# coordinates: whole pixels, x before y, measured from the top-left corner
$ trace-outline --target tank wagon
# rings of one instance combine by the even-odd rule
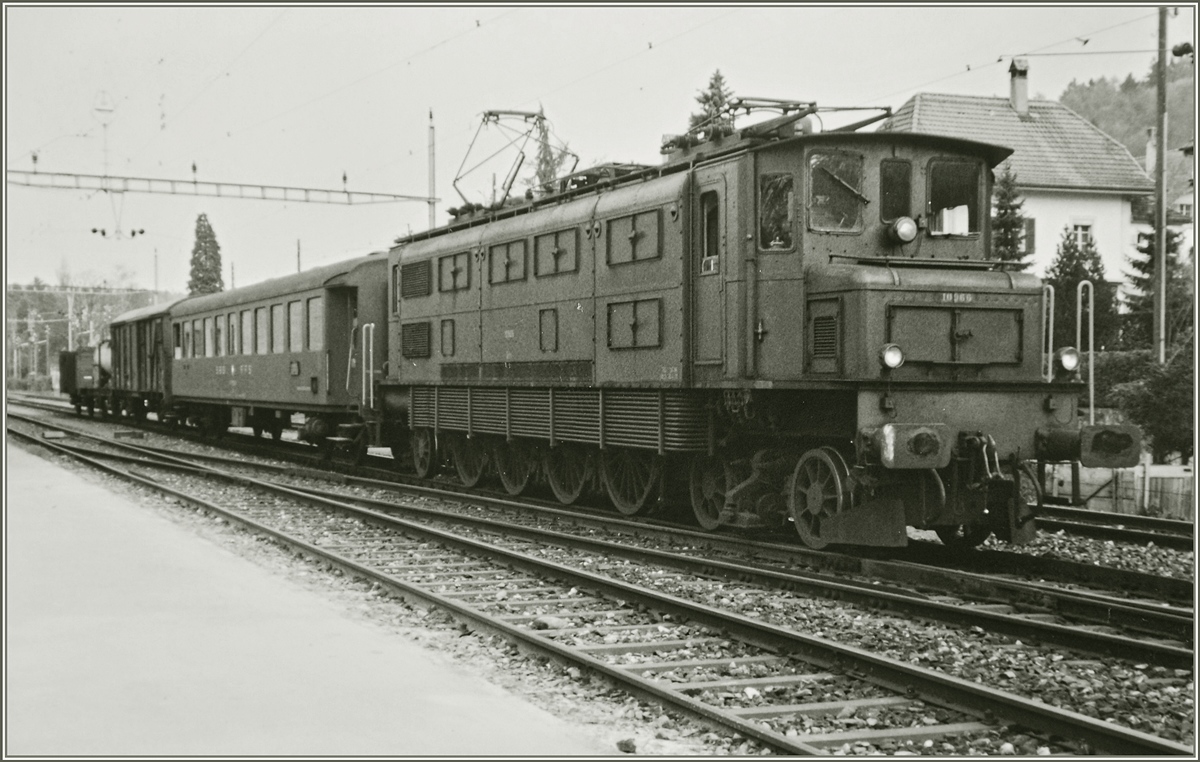
[[[491,469],[514,495],[542,474],[559,500],[571,504],[594,481],[624,515],[646,512],[674,488],[687,496],[699,526],[779,527],[791,523],[806,544],[903,545],[907,527],[934,529],[949,543],[978,544],[991,533],[1018,543],[1034,532],[1027,502],[1039,498],[1027,461],[1081,460],[1086,465],[1132,465],[1141,448],[1135,427],[1084,426],[1078,417],[1078,351],[1048,347],[1043,320],[1053,295],[1032,275],[1005,270],[991,255],[990,208],[994,167],[1011,152],[1008,148],[926,134],[797,131],[800,112],[672,151],[661,167],[609,165],[567,177],[550,197],[464,215],[447,227],[399,240],[388,256],[388,367],[379,389],[385,418],[404,421],[417,472],[430,475],[447,456],[463,482],[472,485]]]

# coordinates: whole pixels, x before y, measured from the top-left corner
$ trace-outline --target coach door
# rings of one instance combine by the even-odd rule
[[[699,383],[719,380],[723,374],[725,338],[725,291],[724,282],[729,265],[726,179],[722,173],[711,171],[707,173],[698,173],[694,206],[690,267],[691,277],[693,378]]]

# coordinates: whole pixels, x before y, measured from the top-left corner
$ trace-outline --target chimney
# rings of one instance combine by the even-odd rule
[[[1009,71],[1011,76],[1010,99],[1010,104],[1019,116],[1024,117],[1029,116],[1028,89],[1028,63],[1026,58],[1013,58]]]

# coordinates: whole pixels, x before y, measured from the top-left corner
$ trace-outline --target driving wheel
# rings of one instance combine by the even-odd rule
[[[565,505],[571,505],[579,498],[593,473],[591,460],[587,452],[581,448],[570,445],[560,445],[546,450],[543,456],[543,466],[548,483],[559,502]]]
[[[601,476],[611,501],[622,515],[633,516],[643,513],[652,503],[652,496],[661,476],[661,459],[655,454],[648,451],[619,448],[612,448],[601,452]]]
[[[810,547],[817,549],[825,547],[829,542],[822,532],[822,525],[845,508],[848,502],[845,492],[849,472],[844,460],[838,452],[830,447],[822,447],[805,452],[799,460],[793,473],[789,493],[789,511],[801,540]]]
[[[410,447],[414,470],[417,476],[421,478],[430,478],[438,472],[440,464],[440,460],[436,445],[436,440],[432,429],[423,427],[412,430],[410,438]]]
[[[474,487],[480,482],[483,476],[487,462],[487,450],[479,438],[469,438],[464,435],[455,437],[453,447],[453,456],[456,469],[461,483],[467,487]]]
[[[507,442],[500,440],[495,443],[492,453],[494,465],[505,490],[509,495],[518,496],[526,491],[537,468],[538,462],[535,451],[526,443],[518,440]]]

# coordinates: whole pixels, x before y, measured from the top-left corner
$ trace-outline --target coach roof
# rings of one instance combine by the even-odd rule
[[[369,255],[310,269],[299,273],[267,280],[248,286],[218,293],[190,297],[179,303],[172,311],[173,315],[183,316],[224,309],[296,294],[339,284],[339,280],[361,266],[378,262],[387,262],[383,251]]]
[[[180,297],[169,301],[156,304],[131,310],[121,314],[112,320],[110,325],[115,326],[160,316],[166,313],[175,305],[187,297]]]

